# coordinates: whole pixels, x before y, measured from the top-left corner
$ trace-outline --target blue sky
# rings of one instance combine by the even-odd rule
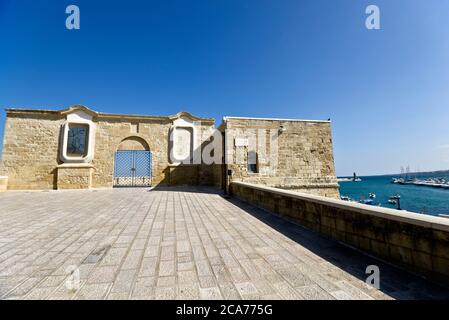
[[[78,103],[102,112],[168,115],[185,109],[199,116],[214,117],[219,124],[224,115],[237,116],[332,119],[335,158],[338,175],[358,174],[365,175],[398,172],[401,165],[422,170],[449,169],[449,1],[433,0],[399,0],[393,1],[331,0],[206,0],[114,1],[86,0],[60,1],[51,0],[25,1],[0,0],[0,108],[17,107],[59,109]],[[65,28],[65,7],[70,4],[78,5],[81,12],[81,30],[70,31]],[[381,12],[381,30],[366,30],[365,25],[365,7],[370,4],[379,5]],[[4,131],[4,111],[0,115],[0,131]]]

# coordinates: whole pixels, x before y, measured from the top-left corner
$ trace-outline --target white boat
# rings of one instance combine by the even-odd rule
[[[353,177],[349,178],[350,177],[343,177],[337,178],[337,181],[340,182],[359,182],[363,180],[355,175],[357,174],[355,173],[354,172]]]
[[[354,180],[351,178],[337,178],[337,181],[340,182],[351,182]]]
[[[392,181],[392,183],[399,184],[404,184],[405,182],[406,181],[402,178],[393,178]]]

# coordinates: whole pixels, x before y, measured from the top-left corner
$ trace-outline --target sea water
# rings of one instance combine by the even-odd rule
[[[388,176],[377,176],[359,177],[363,180],[359,182],[339,182],[341,196],[348,196],[355,201],[369,199],[369,193],[375,193],[374,205],[380,205],[389,208],[397,208],[397,204],[389,204],[388,199],[392,196],[399,194],[401,197],[400,201],[401,209],[414,212],[432,215],[449,214],[449,189],[437,188],[424,186],[406,185],[395,184],[391,182],[392,178],[399,178],[402,176],[396,175]],[[435,178],[442,178],[449,179],[449,173],[434,173],[430,174],[422,174],[416,177],[420,179]],[[415,178],[414,174],[411,178]]]

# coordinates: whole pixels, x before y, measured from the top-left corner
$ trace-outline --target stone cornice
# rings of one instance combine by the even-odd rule
[[[210,118],[202,118],[194,116],[188,112],[183,111],[174,115],[166,116],[138,115],[136,114],[118,114],[97,112],[83,105],[74,105],[70,107],[62,110],[31,109],[19,108],[9,108],[5,109],[7,116],[15,116],[38,115],[50,115],[63,117],[73,112],[82,111],[90,115],[95,119],[105,119],[137,121],[142,120],[142,121],[155,120],[167,122],[171,122],[181,117],[187,117],[195,121],[197,121],[212,125],[214,124],[214,119]]]

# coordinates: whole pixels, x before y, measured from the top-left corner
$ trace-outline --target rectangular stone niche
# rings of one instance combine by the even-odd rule
[[[93,165],[87,164],[81,163],[83,164],[62,164],[57,167],[57,189],[87,189],[91,188],[92,183],[92,179]]]

